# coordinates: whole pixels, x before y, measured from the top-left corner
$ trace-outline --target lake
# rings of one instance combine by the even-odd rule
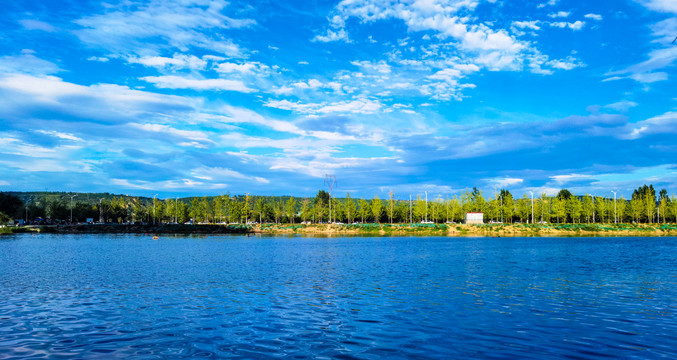
[[[442,358],[532,359],[677,358],[677,238],[457,238],[435,237],[258,237],[254,236],[160,237],[129,235],[22,235],[0,237],[0,358],[171,359],[196,358],[254,358],[419,359]]]

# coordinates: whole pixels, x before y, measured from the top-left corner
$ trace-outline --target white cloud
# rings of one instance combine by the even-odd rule
[[[677,3],[673,0],[635,0],[646,7],[651,10],[662,12],[667,12],[677,14]]]
[[[351,113],[372,114],[377,112],[382,109],[383,105],[378,100],[360,99],[328,103],[329,102],[317,103],[311,103],[291,102],[285,99],[286,100],[270,100],[264,104],[265,106],[287,110],[291,110],[298,113],[307,114]]]
[[[625,134],[622,135],[621,138],[628,139],[636,139],[648,135],[663,134],[661,135],[673,134],[677,134],[677,112],[671,112],[673,111],[635,123],[628,124],[628,128]]]
[[[626,100],[622,100],[622,101],[617,102],[602,106],[605,108],[608,108],[613,110],[625,112],[629,110],[630,108],[638,106],[639,105],[635,102]]]
[[[102,57],[90,56],[92,57],[88,57],[87,60],[90,61],[106,62],[110,61],[110,59],[106,57]]]
[[[202,131],[192,130],[185,130],[177,129],[167,125],[146,123],[144,124],[134,123],[130,123],[129,126],[130,126],[143,131],[152,132],[169,135],[195,141],[201,143],[203,148],[205,143],[214,143],[209,138],[208,134]]]
[[[625,69],[608,73],[605,75],[616,75],[606,79],[607,80],[616,80],[624,78],[629,78],[644,83],[651,83],[666,80],[668,77],[667,73],[655,71],[672,65],[677,59],[677,46],[670,47],[654,50],[648,54],[649,59],[643,62],[630,66]]]
[[[549,26],[559,28],[568,28],[575,31],[580,30],[584,27],[585,23],[586,22],[578,20],[574,22],[551,22],[547,23]]]
[[[72,134],[63,132],[53,131],[37,130],[38,133],[42,133],[43,134],[53,136],[62,139],[66,140],[79,141],[84,141],[83,139],[76,136]]]
[[[157,55],[161,49],[177,49],[183,52],[193,48],[200,48],[231,56],[242,56],[242,49],[224,36],[226,29],[250,27],[256,23],[253,19],[235,19],[223,14],[228,2],[221,0],[208,1],[198,0],[166,1],[153,0],[146,4],[131,6],[126,2],[116,6],[111,4],[109,11],[103,14],[82,18],[74,22],[84,28],[75,32],[82,42],[98,46],[122,55],[127,55],[131,52],[140,55]],[[153,42],[147,41],[153,38]]]
[[[537,8],[543,8],[547,6],[552,6],[556,5],[559,1],[560,0],[549,0],[548,2],[542,3],[537,6]]]
[[[56,28],[50,24],[45,22],[33,19],[22,19],[24,20],[19,20],[19,23],[25,28],[31,30],[39,30],[49,32],[55,32]]]
[[[236,63],[225,62],[216,65],[215,70],[220,73],[233,73],[248,74],[259,73],[267,70],[269,68],[267,66],[257,62],[252,62]]]
[[[6,76],[0,76],[0,91],[3,95],[0,99],[0,111],[6,119],[16,116],[21,119],[26,109],[40,109],[49,108],[49,112],[56,112],[63,117],[67,115],[74,116],[92,121],[109,122],[126,122],[133,118],[142,114],[146,117],[156,112],[158,106],[164,107],[168,113],[174,111],[193,111],[195,107],[195,100],[171,95],[165,95],[130,89],[124,86],[108,84],[97,84],[86,86],[71,83],[54,76],[35,76],[19,74],[10,74]]]
[[[585,17],[585,18],[593,20],[600,21],[603,19],[602,15],[590,13],[583,16]]]
[[[560,11],[556,13],[552,13],[548,14],[549,17],[554,18],[567,18],[570,14],[570,12],[562,11]]]
[[[208,62],[193,55],[187,55],[175,53],[172,58],[159,56],[149,56],[137,57],[131,56],[126,59],[130,63],[134,63],[141,64],[148,67],[163,68],[167,68],[175,70],[184,69],[201,70],[205,68]]]
[[[336,30],[328,29],[325,35],[317,35],[311,40],[314,41],[325,42],[342,41],[347,42],[351,42],[346,31],[343,29]]]
[[[158,88],[181,89],[206,90],[212,90],[233,91],[246,93],[255,92],[256,90],[247,87],[243,82],[238,80],[218,79],[196,79],[192,78],[168,75],[169,76],[146,76],[139,79],[153,84]]]
[[[59,66],[52,62],[38,58],[32,54],[32,51],[28,50],[24,50],[21,55],[13,56],[4,56],[0,57],[0,73],[15,73],[37,75],[48,75],[57,73],[62,71]]]
[[[505,188],[518,185],[523,183],[525,179],[519,178],[506,177],[503,177],[499,178],[485,179],[488,183],[494,186],[498,187]]]
[[[352,61],[351,64],[359,67],[364,70],[370,71],[374,71],[383,74],[388,74],[392,72],[391,66],[386,63],[386,62],[382,60],[376,63],[369,61]]]
[[[535,21],[514,21],[512,22],[512,26],[518,28],[523,29],[540,30],[540,26],[538,24],[541,22],[537,20],[533,20]]]
[[[555,69],[570,70],[574,69],[574,68],[586,66],[579,60],[570,56],[565,59],[559,60],[550,60],[546,62],[547,65]]]
[[[551,180],[555,181],[556,183],[561,184],[578,181],[591,179],[592,177],[591,175],[577,174],[569,174],[565,175],[560,175],[550,176]]]
[[[237,179],[248,180],[256,182],[262,184],[267,184],[271,182],[263,177],[249,176],[237,171],[228,168],[220,167],[211,167],[203,166],[191,170],[191,175],[196,178],[205,180],[210,181],[220,181],[229,180],[234,178]]]

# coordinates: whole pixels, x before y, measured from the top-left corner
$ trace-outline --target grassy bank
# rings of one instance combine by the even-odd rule
[[[2,229],[9,229],[8,234],[24,232],[49,233],[74,234],[78,233],[87,234],[122,234],[126,233],[137,234],[237,234],[252,233],[252,227],[241,225],[195,225],[173,224],[160,224],[156,225],[148,224],[143,225],[127,224],[78,224],[76,225],[29,226],[23,227],[8,227]]]
[[[677,224],[671,224],[518,224],[492,224],[476,225],[454,224],[361,224],[339,225],[320,224],[316,225],[264,224],[254,226],[253,231],[260,233],[269,233],[326,234],[330,235],[334,234],[397,235],[427,235],[450,236],[677,236]]]
[[[677,224],[493,224],[475,225],[453,224],[347,224],[343,225],[315,224],[311,225],[289,224],[265,224],[249,226],[241,225],[185,225],[181,224],[141,225],[118,224],[92,225],[81,224],[77,225],[10,227],[0,228],[0,235],[30,232],[38,233],[85,234],[119,234],[123,233],[144,234],[245,234],[249,233],[272,234],[299,234],[332,236],[351,235],[391,236],[402,235],[443,236],[483,236],[492,237],[515,236],[677,236]]]

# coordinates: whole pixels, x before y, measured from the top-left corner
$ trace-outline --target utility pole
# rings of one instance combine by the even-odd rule
[[[71,225],[73,221],[73,198],[77,196],[77,194],[70,196],[71,209],[70,220]]]
[[[102,202],[103,198],[101,198],[100,201],[99,209],[100,211],[100,216],[99,223],[103,223],[104,222],[103,219],[103,213]]]
[[[25,205],[26,217],[25,224],[29,223],[28,222],[28,205],[32,199],[33,198],[29,198]]]
[[[615,224],[617,223],[617,219],[616,206],[616,192],[612,190],[611,191],[614,195],[614,214]]]
[[[594,196],[590,195],[590,196],[592,200],[592,209],[593,221],[593,225],[595,222],[595,207]]]
[[[412,195],[410,194],[409,206],[410,208],[410,224],[414,223],[413,222],[412,215]]]
[[[531,224],[534,224],[534,200],[533,191],[530,191],[531,195]]]
[[[503,219],[503,204],[502,199],[503,201],[502,194],[500,194],[501,211],[501,222],[502,224],[504,220]]]
[[[153,200],[153,225],[157,224],[156,223],[156,198],[157,194],[155,194]]]
[[[335,175],[331,175],[327,174],[325,176],[325,183],[327,184],[329,191],[329,221],[328,221],[331,225],[332,221],[332,211],[331,207],[332,193],[333,186],[334,186],[336,182],[336,178]]]
[[[425,211],[425,222],[427,223],[428,220],[427,219],[428,204],[427,191],[425,191],[425,206],[426,204]]]

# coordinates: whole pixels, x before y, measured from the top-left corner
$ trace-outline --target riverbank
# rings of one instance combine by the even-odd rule
[[[252,227],[241,225],[196,225],[174,224],[160,224],[156,225],[150,224],[76,224],[72,225],[52,225],[13,227],[0,228],[0,234],[23,233],[30,232],[34,233],[89,234],[244,234],[253,232]]]
[[[490,224],[476,225],[454,224],[361,224],[339,225],[320,224],[316,225],[287,225],[264,224],[253,227],[253,232],[275,234],[282,233],[318,235],[349,235],[427,235],[450,236],[479,236],[490,237],[513,236],[677,236],[677,224],[521,224]]]
[[[454,224],[345,224],[337,225],[322,224],[302,225],[298,224],[222,225],[146,224],[142,225],[130,224],[77,224],[69,225],[11,227],[0,228],[0,234],[24,233],[29,232],[37,233],[88,234],[115,234],[119,233],[146,234],[288,234],[301,234],[325,236],[358,235],[387,236],[405,236],[409,235],[432,236],[473,236],[496,237],[521,236],[677,236],[677,224],[507,224],[492,224],[476,225]]]

